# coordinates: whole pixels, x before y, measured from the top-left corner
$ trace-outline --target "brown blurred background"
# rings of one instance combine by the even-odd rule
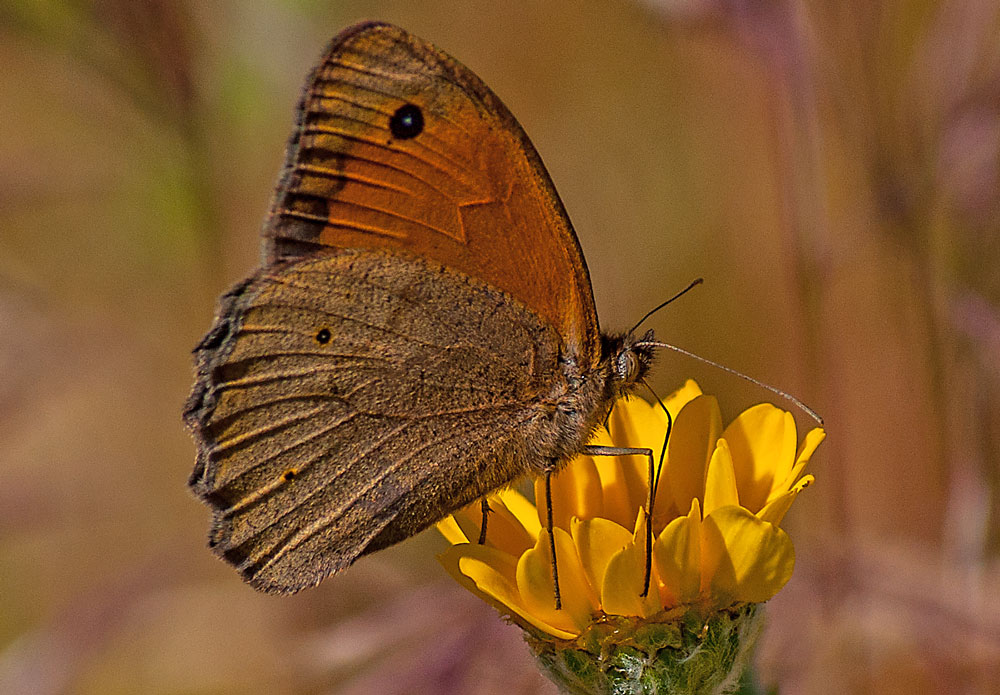
[[[330,36],[364,17],[391,20],[438,44],[479,73],[521,120],[549,167],[586,251],[603,326],[620,330],[697,275],[708,282],[650,322],[661,337],[796,393],[825,415],[830,436],[814,462],[818,483],[800,498],[788,521],[800,560],[794,578],[773,603],[756,665],[760,682],[786,693],[994,693],[1000,679],[1000,5],[995,0],[795,2],[791,0],[526,1],[498,3],[287,0],[269,3],[102,0],[3,1],[0,19],[0,693],[188,693],[553,693],[534,671],[517,631],[451,582],[433,560],[442,543],[432,532],[365,560],[316,589],[285,599],[256,594],[204,547],[208,513],[185,489],[194,451],[179,416],[191,379],[190,350],[211,321],[216,296],[256,265],[260,226],[282,155],[300,82]],[[663,355],[654,382],[664,394],[690,375],[721,398],[727,418],[769,394],[680,357]]]

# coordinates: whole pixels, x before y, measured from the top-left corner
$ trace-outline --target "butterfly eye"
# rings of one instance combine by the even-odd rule
[[[410,139],[416,136],[422,132],[424,125],[424,120],[420,108],[412,104],[405,104],[398,108],[391,118],[389,125],[393,136],[399,139]]]
[[[639,360],[635,353],[630,349],[624,351],[619,355],[617,367],[618,375],[621,380],[627,383],[632,383],[637,379],[639,372]]]

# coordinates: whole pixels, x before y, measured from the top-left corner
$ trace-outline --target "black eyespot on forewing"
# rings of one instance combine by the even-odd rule
[[[397,109],[390,119],[389,128],[395,138],[400,139],[410,139],[420,134],[424,127],[424,119],[421,109],[415,105],[407,103]]]
[[[322,345],[328,344],[332,336],[332,335],[329,329],[324,327],[319,330],[316,335],[315,338],[318,343]]]

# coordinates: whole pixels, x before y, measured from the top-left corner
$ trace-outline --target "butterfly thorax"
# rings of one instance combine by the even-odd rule
[[[601,357],[596,366],[587,369],[573,355],[563,356],[559,361],[566,381],[558,384],[548,398],[541,400],[538,445],[539,462],[544,469],[559,468],[581,452],[598,428],[605,422],[615,401],[633,392],[647,372],[653,356],[653,349],[644,344],[654,339],[650,331],[641,337],[631,334],[603,334]]]

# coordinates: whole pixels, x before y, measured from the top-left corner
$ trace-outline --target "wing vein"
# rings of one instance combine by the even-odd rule
[[[415,456],[433,445],[453,440],[463,436],[469,436],[464,432],[458,432],[442,439],[432,440],[410,451],[408,456],[402,457],[383,470],[375,477],[345,505],[335,512],[316,520],[306,528],[294,530],[269,550],[253,562],[259,566],[259,571],[263,571],[286,554],[336,522],[366,494],[390,474],[395,472],[400,466],[409,461]],[[389,436],[394,437],[406,428],[404,426],[393,431]],[[480,439],[486,435],[480,435]]]
[[[393,184],[384,181],[318,165],[301,162],[296,165],[296,169],[303,172],[314,175],[328,178],[343,179],[375,188],[379,188],[396,192],[404,195],[413,196],[413,192],[409,190]]]
[[[367,144],[373,147],[392,153],[406,156],[433,168],[456,183],[461,188],[468,189],[469,185],[453,172],[430,159],[404,149],[391,147],[387,144],[371,138],[367,138],[334,128],[313,124],[303,126],[301,135],[332,135],[356,142]],[[455,161],[422,144],[423,149],[439,156],[447,163],[459,171],[474,173],[468,165]]]
[[[414,73],[405,73],[395,74],[378,72],[356,64],[334,59],[327,59],[326,64],[342,67],[349,70],[379,78],[387,79],[392,81],[405,82],[405,74],[411,75]],[[328,83],[337,82],[360,87],[365,90],[394,100],[401,99],[398,95],[374,89],[365,85],[359,85],[346,79],[329,76],[320,79]],[[438,115],[442,120],[446,120],[456,128],[468,134],[468,130],[446,115]],[[325,95],[310,90],[310,96],[318,96],[322,98],[327,96],[338,98],[334,95]],[[470,94],[463,90],[463,94],[470,97],[470,101],[482,105],[478,99],[472,99]],[[373,56],[376,60],[379,56]]]
[[[331,432],[337,428],[355,419],[360,413],[355,411],[347,414],[331,423],[325,425],[317,430],[302,437],[281,449],[272,455],[259,461],[239,472],[214,488],[213,492],[217,491],[228,485],[238,481],[248,474],[256,470],[266,463]],[[303,472],[319,457],[327,450],[321,449],[316,456],[310,459],[306,465],[299,465],[299,472]]]
[[[366,204],[352,200],[342,199],[336,199],[334,201],[344,205],[353,206],[365,210],[369,210],[392,217],[423,227],[431,231],[442,235],[449,239],[454,240],[456,239],[455,235],[441,228],[419,219],[388,209]]]
[[[405,73],[392,73],[373,69],[357,64],[339,59],[330,58],[326,61],[326,65],[331,65],[337,67],[341,67],[347,70],[374,77],[386,79],[393,81],[405,81],[401,78]]]
[[[302,212],[282,207],[277,210],[277,214],[286,217],[312,222],[318,222],[331,227],[338,226],[356,230],[357,231],[395,238],[406,238],[406,234],[396,233],[388,229],[351,222],[346,220],[334,219]]]
[[[318,373],[332,373],[347,368],[357,368],[353,365],[325,365],[307,370],[294,370],[269,372],[215,384],[214,392],[219,392],[261,385],[284,379],[293,380],[314,375]]]
[[[265,425],[238,435],[226,440],[216,441],[214,446],[209,450],[211,454],[223,453],[232,448],[260,438],[281,430],[286,429],[297,423],[308,419],[314,416],[324,409],[322,405],[303,413],[296,413],[280,420],[270,422]]]
[[[391,128],[387,125],[392,115],[367,105],[336,95],[329,95],[328,98],[371,111],[385,117],[385,125],[381,123],[356,117],[340,110],[314,107],[307,111],[307,116],[320,116],[329,121],[337,119],[359,124],[366,128],[373,128],[384,133],[391,133]],[[448,142],[440,137],[431,130],[425,130],[419,140],[410,141],[412,145],[425,149],[450,164],[459,168],[468,169],[467,165],[449,156],[446,151],[432,147],[428,141],[432,141],[440,145],[448,146]],[[307,120],[305,128],[320,128],[325,127],[315,121],[311,123]],[[342,134],[342,131],[334,131],[338,134]],[[326,132],[334,132],[329,124],[331,130]]]

